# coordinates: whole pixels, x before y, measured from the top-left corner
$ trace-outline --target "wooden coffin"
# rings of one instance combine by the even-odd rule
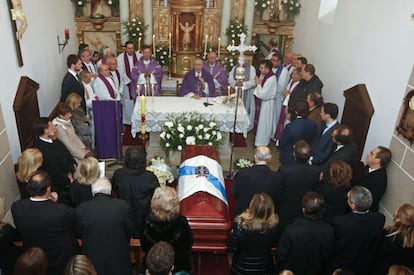
[[[228,207],[222,200],[213,196],[206,192],[197,192],[192,195],[182,200],[180,204],[181,208],[180,209],[181,215],[186,216],[188,220],[194,236],[193,251],[200,252],[227,252],[227,242],[231,226],[231,222]],[[182,160],[198,155],[200,152],[207,153],[202,155],[218,160],[218,155],[215,147],[207,146],[187,146],[182,155]]]

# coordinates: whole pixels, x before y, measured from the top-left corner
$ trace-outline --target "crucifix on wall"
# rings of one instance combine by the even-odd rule
[[[28,25],[27,20],[23,12],[21,0],[7,0],[8,4],[10,17],[12,28],[14,34],[13,36],[15,43],[16,52],[19,66],[23,66],[23,61],[20,46],[20,41]],[[16,22],[18,21],[19,22],[19,26],[18,28]]]

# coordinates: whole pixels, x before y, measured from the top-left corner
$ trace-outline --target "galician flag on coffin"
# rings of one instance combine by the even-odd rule
[[[180,200],[182,200],[197,192],[206,192],[220,199],[227,204],[228,204],[224,182],[224,179],[221,165],[215,160],[202,155],[185,160],[180,166],[178,176],[179,177],[178,181],[177,190]]]

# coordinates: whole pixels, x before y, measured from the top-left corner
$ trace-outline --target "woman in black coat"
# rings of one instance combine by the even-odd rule
[[[190,254],[193,242],[193,235],[187,220],[184,216],[179,215],[180,208],[180,204],[177,193],[173,188],[165,186],[156,188],[151,201],[151,212],[146,222],[143,238],[142,236],[141,241],[142,247],[146,254],[154,245],[160,241],[165,241],[173,246],[175,253],[174,269],[173,273],[181,271],[185,271],[191,274],[192,268],[192,259]],[[147,260],[144,258],[143,263]]]
[[[273,274],[275,269],[272,252],[271,248],[276,246],[278,217],[274,212],[274,205],[272,199],[264,193],[254,195],[247,210],[235,218],[228,247],[229,252],[233,252],[231,271],[232,274]]]
[[[344,215],[350,211],[347,204],[347,194],[350,189],[350,182],[352,178],[352,170],[350,166],[346,163],[340,160],[336,160],[332,162],[329,168],[329,175],[325,175],[323,181],[316,186],[315,191],[323,197],[325,201],[326,207],[326,211],[325,218],[336,216]]]
[[[71,200],[73,207],[76,207],[83,202],[88,201],[93,199],[91,188],[92,183],[97,179],[98,179],[100,174],[99,163],[97,159],[93,157],[88,157],[81,161],[80,165],[77,168],[75,175],[76,180],[71,184],[69,192]]]
[[[404,204],[396,210],[394,217],[394,224],[384,230],[384,236],[380,245],[372,273],[373,274],[387,274],[389,267],[394,264],[403,265],[410,267],[414,267],[414,207],[408,204]]]

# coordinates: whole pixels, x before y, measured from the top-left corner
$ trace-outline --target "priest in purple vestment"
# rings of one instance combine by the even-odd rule
[[[197,98],[209,96],[208,97],[216,97],[215,90],[214,81],[212,75],[207,71],[203,70],[203,59],[197,56],[194,61],[194,67],[191,71],[187,72],[184,78],[179,92],[179,96],[183,96]]]
[[[157,96],[161,94],[161,90],[162,74],[163,74],[161,65],[157,61],[151,57],[152,54],[150,45],[144,45],[142,51],[142,56],[137,62],[133,68],[131,74],[131,78],[133,85],[131,85],[131,89],[135,89],[135,93],[140,95]],[[139,85],[139,91],[136,91],[137,85]],[[147,84],[147,86],[144,85]]]
[[[210,73],[213,77],[214,84],[215,86],[215,91],[217,97],[226,93],[227,85],[228,85],[227,78],[227,72],[222,64],[217,61],[217,55],[215,51],[210,51],[207,56],[207,62],[203,65],[203,70],[210,72]]]

